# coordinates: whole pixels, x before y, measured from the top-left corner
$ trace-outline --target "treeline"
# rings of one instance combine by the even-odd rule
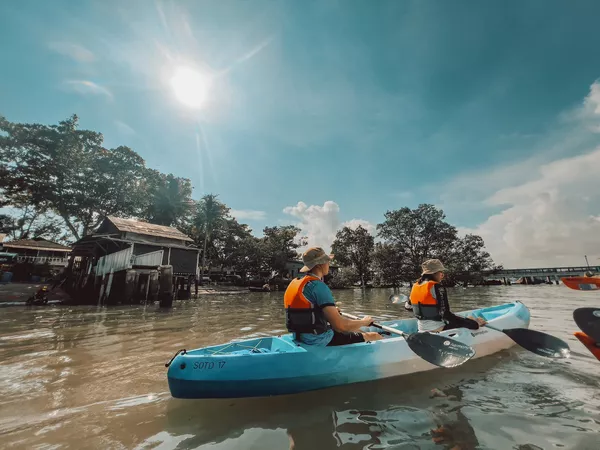
[[[78,129],[78,119],[76,115],[56,125],[12,123],[0,116],[0,187],[2,194],[0,206],[11,206],[19,212],[11,217],[3,217],[3,225],[13,237],[21,238],[44,237],[74,241],[90,233],[105,216],[134,217],[166,225],[179,224],[190,208],[192,190],[190,180],[159,172],[147,167],[142,157],[131,149],[125,146],[109,149],[103,146],[103,135],[99,132]]]
[[[421,204],[415,210],[407,207],[385,213],[383,222],[377,225],[377,232],[380,242],[375,243],[375,238],[362,225],[354,229],[346,227],[338,231],[332,249],[336,260],[342,267],[331,283],[337,287],[347,286],[359,283],[364,286],[371,281],[378,285],[397,286],[405,282],[414,282],[420,275],[422,262],[428,259],[435,258],[441,259],[448,270],[444,282],[450,285],[482,282],[482,271],[502,269],[495,265],[489,253],[485,250],[484,241],[480,236],[469,234],[461,238],[456,228],[447,222],[443,211],[430,204]]]
[[[92,232],[105,216],[135,218],[156,224],[176,227],[192,238],[202,251],[201,273],[205,273],[210,267],[230,268],[250,276],[268,273],[276,276],[285,272],[287,260],[298,258],[298,248],[306,244],[299,239],[299,229],[293,226],[264,227],[262,237],[255,237],[248,225],[240,223],[230,214],[230,209],[212,193],[198,200],[192,199],[191,180],[149,169],[140,155],[128,147],[104,148],[102,133],[78,129],[78,117],[74,115],[56,125],[13,123],[0,116],[0,207],[9,206],[15,209],[15,214],[0,215],[0,233],[7,233],[14,239],[41,237],[59,242],[71,243]],[[362,227],[341,229],[337,234],[332,250],[341,269],[331,282],[335,287],[372,282],[383,285],[397,285],[402,282],[413,281],[418,277],[420,265],[427,258],[438,257],[449,267],[449,282],[473,281],[485,270],[495,266],[480,237],[472,235],[460,238],[455,227],[447,223],[443,212],[432,205],[420,205],[416,210],[405,208],[385,213],[383,222],[377,225],[377,240]]]
[[[292,226],[266,227],[261,238],[255,237],[247,225],[239,223],[230,213],[230,209],[214,195],[206,195],[198,201],[192,199],[192,185],[189,179],[163,173],[147,167],[143,158],[130,147],[104,148],[102,133],[78,129],[78,117],[74,115],[56,125],[13,123],[0,116],[0,207],[14,207],[15,214],[0,215],[0,231],[15,239],[35,238],[40,237],[60,242],[71,243],[92,232],[106,216],[134,218],[156,224],[176,227],[191,237],[202,250],[202,272],[211,267],[231,267],[251,275],[266,271],[280,273],[284,271],[286,261],[297,257],[297,249],[302,243],[296,239],[299,229]]]

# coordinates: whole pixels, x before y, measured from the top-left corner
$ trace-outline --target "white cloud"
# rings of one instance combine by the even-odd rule
[[[102,95],[106,96],[111,99],[113,98],[112,93],[106,88],[95,83],[91,81],[85,80],[69,80],[64,83],[70,88],[75,91],[81,94],[85,95],[89,94],[96,95]]]
[[[514,166],[491,171],[475,181],[482,184],[477,192],[489,192],[489,186],[495,186],[494,191],[486,195],[483,205],[503,209],[498,213],[494,214],[472,230],[462,230],[473,232],[482,236],[494,260],[506,267],[520,267],[574,265],[585,264],[584,255],[588,256],[591,264],[598,264],[600,255],[600,146],[591,151],[542,163],[543,154],[526,161],[523,167]],[[579,125],[584,124],[589,133],[591,123],[597,127],[600,122],[600,84],[596,82],[591,85],[589,94],[585,99],[582,107],[571,116],[579,118]],[[577,125],[572,133],[559,143],[567,147],[574,142],[580,142],[585,131]],[[465,188],[470,184],[474,189],[474,179],[457,183]],[[504,187],[498,187],[503,176],[507,177]],[[512,167],[516,171],[511,175]]]
[[[340,224],[339,216],[339,206],[334,201],[326,201],[323,206],[313,205],[308,206],[300,200],[297,205],[284,208],[283,212],[296,218],[300,221],[296,224],[301,230],[301,235],[307,239],[308,246],[322,246],[327,252],[330,249]]]
[[[586,97],[584,101],[584,111],[595,116],[600,116],[600,84],[597,80],[590,86],[590,93]]]
[[[345,226],[355,229],[359,225],[361,225],[374,235],[375,226],[366,220],[360,219],[355,219],[342,223],[339,218],[340,207],[335,201],[326,201],[322,206],[316,205],[307,206],[305,202],[299,201],[297,205],[284,208],[283,212],[296,218],[298,222],[294,224],[301,229],[300,236],[306,237],[308,246],[320,246],[329,251],[334,240],[338,230]]]
[[[341,227],[348,227],[354,230],[361,226],[367,230],[371,235],[376,236],[376,225],[366,220],[362,219],[353,219],[342,223]]]
[[[50,49],[62,55],[67,56],[77,61],[82,62],[91,62],[95,60],[95,56],[92,52],[81,45],[73,43],[65,42],[52,42],[47,45]]]
[[[230,214],[238,220],[262,220],[266,218],[266,212],[258,210],[239,210],[231,209]]]
[[[493,205],[509,205],[501,213],[493,215],[473,231],[483,237],[490,252],[497,263],[502,263],[506,267],[572,265],[583,264],[585,253],[595,259],[600,256],[600,177],[597,169],[600,165],[600,148],[588,154],[560,160],[541,166],[535,175],[535,180],[524,183],[519,186],[499,190],[486,201]]]

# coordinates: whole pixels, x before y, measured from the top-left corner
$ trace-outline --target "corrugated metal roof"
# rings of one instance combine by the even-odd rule
[[[108,216],[107,218],[120,232],[130,232],[145,235],[157,236],[162,237],[186,241],[189,242],[193,242],[192,239],[175,228],[152,224],[145,222]]]
[[[42,239],[38,240],[20,239],[22,240],[18,240],[9,242],[4,242],[2,245],[6,248],[19,248],[40,250],[53,251],[57,251],[70,252],[71,248],[60,244]]]

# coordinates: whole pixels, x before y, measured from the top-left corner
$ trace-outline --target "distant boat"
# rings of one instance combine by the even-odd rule
[[[575,290],[600,290],[600,277],[596,276],[584,276],[582,277],[566,277],[560,279],[568,288]]]

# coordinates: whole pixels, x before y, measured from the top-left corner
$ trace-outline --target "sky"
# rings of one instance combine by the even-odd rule
[[[597,32],[600,1],[521,1],[487,2],[459,1],[334,0],[122,1],[8,0],[0,4],[0,113],[10,121],[55,124],[75,113],[79,116],[81,128],[103,132],[106,147],[126,145],[140,153],[150,168],[192,179],[195,199],[213,192],[259,235],[265,225],[297,224],[311,244],[329,248],[339,227],[363,225],[374,234],[386,211],[428,202],[440,207],[461,233],[480,233],[495,262],[507,268],[567,265],[600,264],[600,36]]]

